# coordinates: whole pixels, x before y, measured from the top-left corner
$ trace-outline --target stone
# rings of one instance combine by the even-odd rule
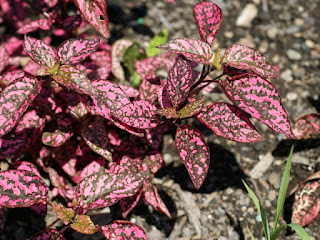
[[[288,49],[287,54],[288,58],[291,60],[301,60],[302,56],[300,52],[297,51],[292,49]]]
[[[267,30],[267,36],[272,39],[275,39],[278,33],[278,29],[274,27],[273,27]]]
[[[286,94],[286,98],[290,101],[293,101],[297,99],[298,98],[298,94],[294,92],[289,92]]]
[[[251,25],[251,23],[256,17],[258,13],[258,9],[257,9],[256,5],[251,3],[252,4],[247,4],[238,17],[236,21],[236,25],[242,27],[250,27]]]
[[[270,190],[267,196],[268,200],[271,201],[275,200],[277,197],[277,192],[275,190],[271,190],[271,192]]]
[[[281,78],[287,82],[291,82],[293,81],[292,72],[290,69],[287,69],[281,73],[280,78]]]

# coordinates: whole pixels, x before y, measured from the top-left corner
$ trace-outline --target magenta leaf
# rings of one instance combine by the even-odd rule
[[[9,55],[6,49],[4,44],[3,44],[1,45],[0,46],[0,73],[9,63]]]
[[[317,179],[312,181],[308,181],[301,185],[300,185],[295,194],[294,202],[292,206],[292,222],[297,223],[303,227],[309,224],[313,221],[319,217],[320,209],[320,190],[319,179]]]
[[[90,95],[96,92],[95,91],[95,90],[87,76],[82,73],[81,71],[74,67],[69,65],[61,65],[59,69],[57,74],[53,76],[53,79],[60,84],[69,88],[76,91],[81,94],[84,93]]]
[[[160,84],[157,84],[157,80],[159,79],[153,79],[154,81],[147,79],[143,79],[139,87],[140,99],[146,100],[150,102],[154,102],[158,98],[157,94],[159,90]]]
[[[24,170],[9,170],[0,172],[0,206],[5,207],[13,208],[18,207],[29,207],[35,204],[41,203],[46,204],[48,200],[48,193],[49,189],[45,182],[41,178],[34,174],[28,171]]]
[[[179,115],[177,113],[175,108],[171,107],[166,107],[168,108],[163,108],[156,111],[156,115],[157,114],[164,116],[169,119],[170,118],[179,118]]]
[[[235,141],[242,142],[255,142],[262,141],[263,137],[259,134],[243,111],[236,107],[227,103],[219,102],[221,103],[214,103],[208,106],[204,109],[196,116],[200,122],[204,124],[210,129],[218,136]]]
[[[46,230],[42,231],[34,236],[33,236],[32,240],[65,240],[65,239],[62,233],[61,233],[55,229],[48,228],[50,229],[44,229]]]
[[[131,240],[147,240],[144,230],[140,227],[128,221],[124,220],[115,220],[114,222],[110,224],[105,226],[101,226],[101,233],[107,238],[105,239],[110,239],[114,240],[117,239],[121,239],[126,240],[124,239]]]
[[[108,119],[110,119],[110,112],[114,112],[116,110],[130,103],[129,99],[125,93],[117,84],[110,82],[106,80],[97,80],[92,82],[92,84],[95,88],[96,89],[96,93],[95,95],[91,95],[99,113]]]
[[[59,204],[59,206],[56,202],[52,202],[52,204],[51,205],[54,211],[59,217],[61,219],[66,223],[64,224],[68,224],[70,221],[75,215],[75,213],[73,209],[71,208],[67,208],[62,205]]]
[[[282,105],[280,97],[274,86],[269,82],[258,75],[254,74],[248,74],[246,75],[236,76],[232,78],[229,78],[225,81],[220,81],[221,86],[228,97],[232,102],[243,110],[250,114],[250,115],[268,126],[273,130],[280,133],[284,133],[289,138],[294,138],[286,111]]]
[[[121,129],[131,134],[139,137],[143,137],[144,135],[144,130],[146,129],[140,129],[134,128],[124,123],[117,119],[112,117],[111,119],[112,123],[120,129]]]
[[[0,137],[4,135],[10,131],[14,127],[28,107],[32,102],[39,92],[40,92],[41,86],[36,78],[26,76],[21,79],[12,83],[5,88],[0,94],[0,113],[1,111],[0,120]]]
[[[294,136],[299,139],[303,138],[307,138],[315,134],[320,134],[320,114],[316,113],[312,113],[314,114],[309,114],[302,117],[296,122],[295,123],[292,129]]]
[[[105,169],[105,168],[101,166],[98,162],[94,161],[92,162],[82,169],[80,176],[81,179],[86,177],[94,173],[97,173],[101,171],[101,172],[106,170]]]
[[[90,54],[96,51],[99,45],[101,39],[97,38],[95,39],[70,39],[64,42],[58,47],[57,52],[59,59],[61,64],[74,64],[82,61],[87,58]]]
[[[202,40],[210,45],[211,45],[215,37],[215,36],[219,30],[222,22],[222,13],[220,8],[215,4],[211,2],[203,2],[196,4],[193,9],[193,12],[197,27]]]
[[[60,130],[56,130],[55,132],[44,132],[42,136],[42,140],[43,144],[48,145],[46,146],[57,147],[62,145],[68,140],[69,140],[72,135],[72,134],[64,132]]]
[[[133,41],[126,39],[121,39],[119,40],[118,40],[113,44],[111,49],[112,63],[112,72],[115,77],[122,81],[125,81],[125,78],[124,71],[121,65],[121,60],[122,62],[125,51],[133,44]]]
[[[156,107],[147,101],[143,100],[138,100],[124,106],[120,108],[113,112],[113,116],[115,117],[126,124],[132,127],[142,129],[152,128],[158,125],[158,121],[154,116],[156,109]]]
[[[122,198],[128,197],[134,195],[141,187],[146,176],[146,173],[130,173],[130,172],[115,174],[103,171],[101,172],[92,174],[81,181],[76,187],[76,201],[78,205],[87,210],[92,209],[100,208],[110,206],[118,202]]]
[[[109,38],[110,33],[108,24],[109,24],[107,12],[107,6],[106,1],[102,0],[94,0],[90,1],[84,0],[73,0],[75,4],[78,8],[84,17],[90,24],[90,25],[100,33],[106,38]]]
[[[181,58],[178,58],[168,74],[167,81],[167,86],[168,96],[170,101],[174,108],[178,108],[184,101],[189,93],[192,82],[192,69],[189,63]]]
[[[280,74],[278,67],[271,65],[268,61],[265,56],[264,56],[259,52],[253,49],[243,45],[231,45],[225,52],[225,54],[222,60],[222,63],[228,66],[243,70],[248,70],[253,72],[265,78],[271,78],[278,77]]]
[[[210,161],[209,150],[207,145],[201,133],[197,129],[193,127],[188,125],[183,126],[178,128],[176,133],[175,140],[175,144],[183,163],[187,169],[193,183],[197,190],[199,189],[203,183],[206,177],[209,167]]]
[[[39,171],[35,165],[33,163],[25,161],[17,161],[13,163],[14,168],[17,170],[25,170],[31,172],[36,175],[40,178],[41,178],[40,172]]]
[[[54,18],[52,18],[51,16],[48,18],[41,18],[33,21],[29,23],[24,25],[17,30],[17,33],[20,34],[24,34],[35,31],[35,30],[39,29],[46,30],[50,30],[51,25],[54,23]]]
[[[43,41],[30,37],[29,37],[25,35],[23,45],[24,49],[26,52],[32,59],[34,61],[38,64],[44,68],[49,68],[49,69],[53,68],[56,63],[58,63],[58,57],[55,49]]]
[[[178,39],[170,41],[166,44],[158,46],[158,48],[174,53],[182,54],[183,55],[188,59],[195,62],[205,64],[211,64],[211,59],[213,55],[210,45],[206,43],[199,40],[193,39]]]
[[[78,232],[85,234],[93,234],[98,231],[99,231],[99,226],[94,224],[91,220],[89,216],[85,215],[76,215],[76,216],[73,223],[71,223],[70,227]]]
[[[181,118],[187,118],[192,116],[200,112],[203,107],[205,98],[204,96],[198,100],[194,101],[189,103],[181,109],[178,113],[178,117]]]
[[[109,141],[108,132],[106,131],[106,127],[102,118],[96,118],[92,121],[89,121],[83,124],[81,129],[81,133],[85,141],[92,150],[106,159],[111,162],[112,160],[112,154],[110,151],[110,145]]]
[[[162,108],[168,108],[172,107],[171,103],[169,99],[167,87],[167,85],[163,85],[165,86],[159,87],[158,94],[158,99],[159,103]]]

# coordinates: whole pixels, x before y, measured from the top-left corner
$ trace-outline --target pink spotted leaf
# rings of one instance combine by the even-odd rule
[[[76,200],[78,205],[85,209],[93,209],[110,206],[116,203],[122,198],[131,196],[137,193],[141,186],[146,175],[146,173],[133,173],[135,174],[129,172],[117,174],[103,172],[99,172],[91,175],[82,180],[76,187]]]
[[[58,230],[49,228],[50,229],[44,229],[46,230],[42,231],[34,236],[33,236],[32,240],[65,240],[65,239],[62,233],[61,234]]]
[[[90,95],[95,93],[95,90],[87,76],[83,74],[80,70],[72,66],[68,65],[62,65],[59,69],[57,74],[53,76],[53,79],[60,84],[73,90],[81,94],[84,93]]]
[[[9,170],[0,172],[0,206],[5,207],[13,208],[18,207],[29,207],[35,204],[41,203],[46,204],[48,200],[48,193],[49,189],[45,182],[41,178],[34,174],[28,171],[24,170]]]
[[[193,183],[197,190],[199,189],[203,183],[206,177],[209,168],[210,160],[209,150],[207,145],[200,131],[193,127],[188,125],[183,126],[178,128],[176,133],[175,140],[175,144],[183,163],[187,169]]]
[[[101,172],[106,170],[105,169],[100,163],[99,163],[95,161],[92,162],[82,169],[80,176],[81,179],[86,177],[94,173],[97,173],[101,171]]]
[[[78,63],[82,61],[87,58],[90,54],[96,51],[99,45],[100,41],[101,40],[97,38],[95,39],[70,39],[64,42],[58,47],[57,52],[59,59],[61,64],[73,64]]]
[[[156,110],[156,107],[147,101],[143,100],[138,100],[126,105],[115,111],[114,111],[113,115],[118,119],[128,125],[135,128],[142,129],[152,128],[158,125],[159,121],[156,119],[154,115]]]
[[[295,137],[299,139],[303,138],[307,138],[311,136],[316,134],[320,134],[320,114],[316,113],[312,113],[314,114],[309,114],[302,117],[297,121],[295,123],[292,130]]]
[[[6,86],[12,82],[16,80],[25,76],[25,72],[21,70],[12,70],[14,71],[10,71],[3,73],[1,77],[0,78],[1,85],[2,84]]]
[[[143,196],[146,201],[158,211],[165,214],[166,215],[170,218],[171,218],[171,215],[165,204],[162,200],[160,196],[156,187],[152,184],[145,184],[143,187]]]
[[[303,227],[309,224],[318,218],[320,213],[320,188],[319,179],[315,179],[317,180],[308,181],[299,186],[299,187],[295,193],[294,202],[292,206],[292,222],[297,223]]]
[[[71,208],[67,208],[60,204],[55,203],[57,202],[52,202],[52,207],[54,211],[59,217],[61,219],[66,223],[64,224],[68,224],[70,221],[75,215],[75,213],[73,209]]]
[[[17,161],[13,163],[13,167],[17,170],[25,170],[31,172],[41,178],[40,172],[39,171],[35,165],[33,163],[25,161]]]
[[[242,142],[255,142],[262,141],[263,137],[259,134],[243,111],[236,107],[227,103],[219,102],[221,103],[214,103],[208,106],[204,109],[196,116],[200,122],[204,124],[210,129],[218,136],[235,141]]]
[[[192,69],[189,63],[181,58],[178,58],[168,74],[167,81],[167,88],[169,100],[170,100],[173,107],[178,108],[184,101],[189,93],[192,82]]]
[[[227,81],[219,81],[225,93],[232,102],[243,110],[250,114],[250,115],[268,126],[276,132],[283,133],[289,138],[294,138],[287,114],[281,102],[280,96],[272,84],[258,75],[254,74],[246,74],[227,79]]]
[[[0,120],[0,137],[4,135],[10,131],[16,124],[22,116],[39,92],[40,92],[41,86],[40,82],[35,78],[26,76],[10,84],[0,93],[0,113],[1,111]]]
[[[108,119],[110,119],[110,113],[115,111],[120,108],[130,103],[129,99],[123,90],[116,84],[106,80],[96,80],[92,82],[92,84],[96,90],[96,94],[92,96],[95,105],[99,114],[107,118]]]
[[[70,224],[70,227],[78,232],[85,234],[93,234],[98,231],[99,231],[99,226],[94,224],[88,215],[77,215],[76,216],[73,223]]]
[[[78,8],[84,17],[90,24],[90,25],[100,33],[106,38],[109,38],[110,33],[109,28],[109,24],[107,12],[107,6],[106,1],[102,0],[95,0],[91,1],[81,0],[73,0],[75,4]]]
[[[116,220],[112,222],[114,223],[108,224],[110,225],[101,226],[101,233],[108,239],[115,240],[119,239],[136,240],[147,240],[147,236],[145,234],[144,230],[140,227],[128,221],[124,220]]]
[[[4,44],[3,43],[0,47],[0,73],[9,63],[9,55],[6,49]]]
[[[157,94],[159,90],[160,84],[157,84],[157,80],[156,78],[153,82],[152,80],[154,79],[148,80],[150,79],[143,79],[139,87],[140,99],[142,99],[146,100],[150,102],[154,102],[158,98]]]
[[[50,30],[51,25],[54,23],[54,18],[52,18],[51,16],[48,18],[41,18],[30,22],[24,25],[17,30],[17,33],[20,34],[24,34],[35,31],[38,29],[45,30]]]
[[[203,107],[205,98],[204,96],[198,100],[194,101],[189,103],[180,110],[178,114],[179,118],[187,118],[192,116],[200,112]]]
[[[205,64],[211,64],[211,59],[213,55],[213,51],[211,49],[210,45],[206,43],[199,40],[193,39],[178,39],[170,41],[169,42],[163,45],[158,46],[160,49],[168,51],[168,52],[182,54],[188,59],[195,62]]]
[[[253,72],[265,78],[271,78],[278,77],[280,74],[279,68],[270,64],[266,57],[259,52],[246,46],[242,45],[231,45],[225,52],[225,54],[222,60],[222,63],[228,66],[243,70],[248,70]]]
[[[222,22],[222,14],[221,10],[217,5],[212,2],[203,2],[196,4],[193,9],[193,12],[194,16],[200,36],[201,36],[202,41],[206,42],[210,45],[211,45],[215,37],[215,36],[219,30]]]
[[[38,64],[44,68],[49,69],[53,68],[56,63],[57,65],[58,61],[58,57],[55,49],[43,41],[30,37],[29,37],[25,35],[24,39],[23,44],[24,49],[26,52],[32,59],[34,61]]]
[[[85,141],[92,150],[98,154],[102,156],[109,161],[112,161],[112,154],[110,150],[110,146],[108,134],[106,127],[102,118],[96,118],[92,121],[83,123],[83,125],[81,129],[81,133]]]

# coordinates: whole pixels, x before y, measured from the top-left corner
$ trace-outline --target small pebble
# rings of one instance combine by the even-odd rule
[[[290,48],[287,52],[287,55],[290,60],[301,60],[302,56],[301,53],[295,50],[291,49]]]
[[[290,101],[293,101],[297,99],[298,98],[298,94],[294,92],[290,92],[286,94],[286,98]]]
[[[293,81],[292,72],[290,69],[287,69],[281,73],[280,77],[286,81],[287,82],[291,82]]]
[[[256,215],[255,219],[257,223],[258,222],[261,222],[262,220],[260,215]]]
[[[250,27],[253,20],[257,16],[258,12],[256,5],[251,3],[252,4],[247,4],[243,10],[241,12],[236,21],[236,25],[242,27]]]

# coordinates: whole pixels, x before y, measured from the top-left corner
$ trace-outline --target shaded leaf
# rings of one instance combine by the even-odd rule
[[[96,51],[98,47],[100,42],[100,41],[99,37],[95,39],[70,39],[66,41],[65,41],[59,46],[57,50],[57,54],[59,58],[61,64],[74,64],[82,61],[87,58],[90,54]]]
[[[248,113],[253,117],[270,127],[273,130],[280,133],[284,133],[289,138],[294,138],[287,114],[281,102],[280,96],[273,85],[269,82],[258,75],[252,74],[247,74],[245,75],[237,76],[227,79],[227,81],[219,81],[225,93],[231,101],[232,101],[240,108]]]
[[[136,194],[142,185],[144,179],[146,175],[145,173],[136,173],[134,174],[129,172],[117,174],[110,173],[104,172],[99,172],[91,175],[82,180],[76,187],[76,200],[78,205],[87,210],[110,206],[116,203],[122,198],[128,197]]]
[[[166,44],[158,46],[158,48],[174,53],[182,54],[183,55],[188,59],[195,62],[205,64],[211,64],[211,59],[213,55],[210,45],[206,43],[199,40],[194,39],[190,39],[184,38],[186,39],[178,39],[170,41]]]
[[[62,233],[61,233],[55,229],[48,228],[50,229],[44,229],[46,230],[42,231],[34,236],[33,236],[32,240],[65,240],[65,239]]]
[[[4,85],[6,86],[16,80],[25,76],[25,72],[21,70],[15,70],[11,71],[3,73],[1,77],[0,78],[0,82]]]
[[[126,218],[128,215],[138,203],[142,195],[142,189],[140,189],[137,194],[134,195],[126,198],[124,198],[119,201],[122,213],[123,218]]]
[[[94,224],[91,220],[89,216],[85,215],[76,215],[76,216],[73,223],[70,224],[70,227],[78,232],[85,234],[93,234],[98,231],[99,231],[99,226]]]
[[[112,160],[112,153],[109,151],[110,147],[108,133],[106,130],[103,119],[99,118],[95,118],[94,120],[89,122],[89,121],[84,123],[81,129],[81,133],[85,141],[92,150],[106,159],[111,162]]]
[[[106,1],[102,0],[94,0],[90,1],[86,0],[73,0],[73,1],[80,11],[86,20],[87,21],[89,22],[92,27],[102,34],[105,38],[109,38],[110,33],[108,24],[109,24],[107,12],[107,6]]]
[[[4,44],[3,44],[1,45],[0,46],[0,72],[5,69],[5,68],[9,63],[9,55],[6,49]]]
[[[158,125],[158,121],[154,116],[156,108],[155,106],[144,100],[138,100],[124,106],[118,109],[113,113],[114,117],[115,117],[123,122],[129,126],[141,129],[152,128]]]
[[[163,108],[156,111],[155,113],[160,115],[164,116],[169,119],[170,118],[177,118],[180,116],[177,113],[175,108],[171,107],[166,107],[168,108]]]
[[[26,34],[24,38],[23,45],[24,49],[26,52],[32,59],[34,61],[42,67],[51,69],[57,62],[58,64],[58,57],[55,49],[43,41],[30,37],[29,38]]]
[[[5,207],[13,208],[18,207],[29,207],[35,204],[41,203],[46,204],[48,200],[48,193],[49,189],[45,182],[41,178],[34,174],[28,171],[24,170],[9,170],[0,172],[0,206]]]
[[[24,34],[35,31],[38,29],[45,30],[50,30],[51,25],[55,22],[55,18],[53,18],[57,16],[51,16],[50,14],[49,18],[42,18],[32,21],[29,23],[25,24],[17,30],[17,33],[20,34]]]
[[[147,240],[144,230],[140,227],[128,221],[124,220],[115,220],[117,221],[113,221],[113,223],[105,226],[101,226],[101,233],[108,239],[118,239]]]
[[[189,125],[185,125],[178,128],[176,133],[175,140],[175,145],[179,153],[181,159],[187,170],[196,189],[199,189],[203,183],[206,177],[209,167],[210,161],[209,150],[207,145],[203,137],[199,131],[195,128]]]
[[[309,114],[302,117],[297,121],[295,123],[292,129],[292,131],[296,138],[300,139],[305,138],[307,138],[315,134],[320,134],[320,114],[316,113],[312,113],[314,114]]]
[[[202,41],[206,42],[210,45],[211,45],[215,37],[221,26],[222,20],[222,14],[221,10],[217,5],[212,2],[203,2],[196,4],[193,9],[193,12],[194,16],[200,36],[202,40]]]
[[[36,175],[40,178],[41,178],[41,176],[39,171],[35,165],[33,163],[25,161],[17,161],[13,163],[13,167],[17,170],[23,170],[31,172]]]
[[[259,52],[253,49],[243,45],[231,45],[225,52],[225,54],[222,60],[222,63],[235,68],[243,70],[249,70],[265,78],[269,78],[278,77],[280,74],[279,68],[270,64],[266,57]]]
[[[140,99],[142,99],[146,100],[150,102],[155,102],[158,97],[157,93],[158,93],[160,85],[161,84],[157,84],[159,79],[155,78],[157,79],[150,79],[152,80],[146,79],[142,80],[142,81],[139,87]]]
[[[135,70],[134,65],[137,60],[141,60],[142,59],[144,55],[141,53],[140,48],[140,44],[135,42],[131,46],[127,48],[123,56],[123,60],[124,64],[128,69],[132,75],[134,74]]]
[[[40,91],[41,85],[36,78],[26,76],[10,84],[0,93],[0,113],[1,111],[0,120],[0,137],[4,135],[10,131],[16,124],[19,120],[37,95]]]
[[[262,141],[263,137],[259,134],[243,111],[236,107],[227,103],[220,102],[222,103],[215,103],[211,104],[201,111],[196,117],[204,124],[210,129],[218,136],[235,141],[242,142],[255,142]]]
[[[178,108],[184,101],[188,95],[193,81],[192,76],[192,69],[189,63],[181,58],[177,58],[176,62],[175,63],[171,69],[168,74],[167,81],[167,88],[169,100],[170,100],[173,107]]]

